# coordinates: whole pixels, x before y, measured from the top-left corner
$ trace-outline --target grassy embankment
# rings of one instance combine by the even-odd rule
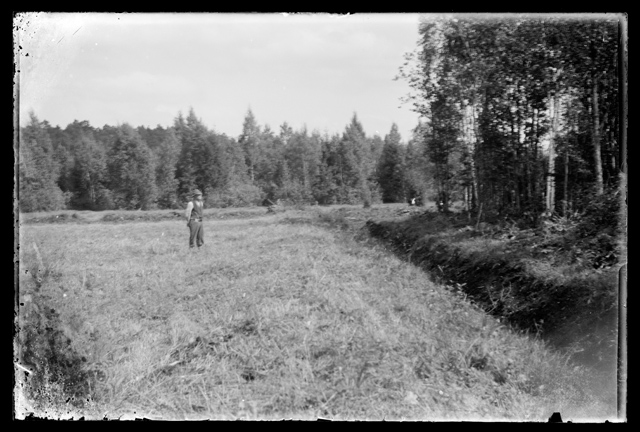
[[[521,229],[513,222],[505,224],[475,224],[462,213],[445,215],[433,212],[418,212],[405,217],[370,220],[367,224],[370,233],[390,245],[397,254],[430,272],[440,281],[469,297],[478,306],[516,328],[539,335],[553,347],[569,354],[573,362],[589,366],[596,371],[592,385],[613,392],[616,380],[618,355],[618,298],[620,266],[626,261],[625,216],[620,214],[616,196],[612,195],[593,202],[581,217],[573,220],[559,219],[547,221],[536,228]]]
[[[152,222],[27,224],[20,229],[20,330],[16,342],[21,351],[21,365],[33,373],[16,368],[18,417],[32,411],[36,416],[102,418],[256,418],[409,419],[546,420],[556,410],[567,420],[615,418],[615,404],[585,390],[591,374],[587,368],[571,365],[564,356],[548,349],[543,342],[507,329],[464,298],[433,282],[428,275],[357,233],[330,228],[348,222],[341,216],[316,210],[287,212],[266,216],[261,208],[254,218],[206,219],[206,246],[200,251],[187,250],[187,227],[182,219]]]
[[[592,350],[590,354],[602,357],[615,352],[617,322],[618,278],[621,257],[625,256],[624,229],[617,222],[617,211],[611,208],[613,197],[595,205],[578,221],[559,220],[551,221],[536,229],[519,229],[515,224],[491,225],[482,222],[477,230],[464,214],[445,215],[432,212],[419,212],[410,217],[371,221],[367,223],[371,234],[388,242],[398,252],[413,262],[429,270],[443,281],[449,282],[492,313],[525,330],[537,332],[558,347],[580,349],[589,345]],[[594,363],[604,363],[605,359],[601,358]]]

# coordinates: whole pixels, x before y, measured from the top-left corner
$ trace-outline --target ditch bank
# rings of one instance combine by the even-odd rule
[[[587,365],[609,374],[615,373],[617,361],[617,280],[611,280],[613,272],[576,275],[564,278],[560,281],[538,277],[528,270],[526,262],[516,253],[504,248],[493,250],[488,242],[483,249],[481,242],[476,241],[476,247],[466,248],[462,238],[473,241],[474,232],[461,233],[460,229],[447,228],[439,232],[438,225],[443,216],[425,213],[405,220],[367,221],[366,228],[372,237],[382,240],[399,256],[429,272],[440,282],[462,293],[473,302],[495,317],[517,329],[541,337],[553,347],[569,354],[574,362]]]

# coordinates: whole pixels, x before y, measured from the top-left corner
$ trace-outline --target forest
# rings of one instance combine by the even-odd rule
[[[126,124],[98,127],[77,120],[63,128],[39,119],[34,111],[19,134],[18,193],[20,212],[68,209],[84,210],[181,208],[195,187],[203,191],[207,208],[262,205],[267,200],[295,204],[362,204],[402,202],[418,197],[418,202],[435,201],[442,212],[449,212],[454,203],[471,214],[536,222],[543,214],[568,217],[584,210],[594,199],[617,194],[625,161],[621,145],[625,129],[623,72],[626,67],[621,27],[618,17],[581,20],[558,17],[538,19],[454,19],[431,16],[420,20],[417,50],[407,53],[395,79],[406,81],[411,89],[405,100],[422,118],[404,142],[395,123],[384,137],[367,135],[356,112],[341,133],[295,130],[285,122],[275,131],[259,123],[251,109],[247,111],[240,136],[234,137],[208,129],[192,108],[187,114],[177,113],[172,126],[151,128]]]
[[[316,131],[310,133],[305,129],[295,131],[285,122],[278,133],[258,124],[251,110],[246,113],[241,136],[234,138],[209,130],[191,109],[186,117],[179,113],[172,127],[135,128],[127,124],[94,128],[86,121],[75,121],[64,129],[41,122],[32,113],[28,126],[21,130],[20,165],[20,208],[23,212],[56,210],[65,208],[83,210],[180,208],[194,188],[204,191],[206,207],[236,207],[260,205],[267,200],[292,203],[347,204],[400,199],[404,185],[400,179],[402,146],[395,124],[385,138],[367,137],[360,122],[355,114],[342,135],[322,135]],[[387,183],[397,189],[388,191]],[[383,173],[390,179],[383,179],[378,173]]]

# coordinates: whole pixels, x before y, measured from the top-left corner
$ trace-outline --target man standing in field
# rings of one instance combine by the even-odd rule
[[[192,200],[188,203],[186,211],[187,226],[188,226],[190,230],[189,247],[193,249],[196,243],[199,249],[204,243],[203,218],[203,207],[202,194],[200,190],[196,189],[192,195]]]

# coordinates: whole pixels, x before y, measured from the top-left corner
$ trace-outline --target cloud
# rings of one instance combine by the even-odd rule
[[[239,50],[243,57],[258,60],[272,59],[277,60],[300,59],[322,62],[336,61],[361,57],[373,51],[383,51],[389,48],[389,43],[385,38],[389,35],[377,31],[371,24],[363,21],[351,22],[334,18],[320,17],[313,19],[309,17],[299,17],[289,22],[285,21],[275,26],[273,20],[265,20],[253,24]]]
[[[125,75],[93,78],[93,83],[99,90],[104,91],[122,92],[131,95],[156,95],[160,93],[167,95],[183,95],[193,93],[196,87],[183,77],[155,74],[147,72],[135,71]]]
[[[403,118],[398,112],[398,97],[405,93],[404,83],[391,81],[402,61],[402,54],[413,49],[417,38],[417,15],[381,15],[275,14],[70,14],[68,22],[64,15],[39,17],[23,35],[25,55],[21,59],[21,105],[33,107],[42,118],[61,124],[80,118],[99,124],[127,121],[133,124],[167,124],[180,111],[193,107],[199,115],[229,132],[240,128],[247,107],[252,106],[260,121],[268,123],[275,129],[283,121],[333,131],[342,130],[354,111],[368,120],[366,126],[385,134],[391,123],[370,117],[393,118],[403,127]],[[412,116],[405,124],[413,123]]]

